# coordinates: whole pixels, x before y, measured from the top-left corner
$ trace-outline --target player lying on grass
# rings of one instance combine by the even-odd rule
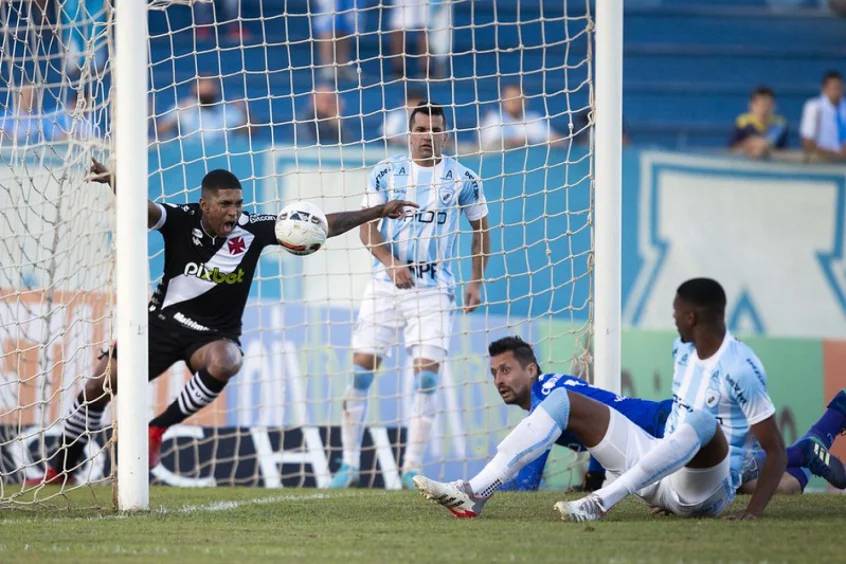
[[[767,393],[765,373],[754,352],[727,332],[724,319],[726,299],[722,287],[714,280],[700,278],[687,281],[678,288],[673,304],[675,322],[681,338],[674,347],[673,405],[662,440],[654,437],[613,408],[561,387],[551,390],[535,409],[500,443],[493,459],[470,482],[439,483],[418,475],[413,482],[428,498],[446,506],[458,517],[476,517],[490,496],[526,464],[546,452],[564,431],[570,431],[616,480],[578,501],[557,503],[554,507],[564,519],[583,521],[600,519],[624,498],[633,493],[653,507],[682,516],[718,516],[730,505],[741,482],[744,465],[758,445],[767,453],[754,494],[740,518],[755,518],[762,515],[786,468],[787,455],[774,418],[775,409]]]
[[[552,391],[559,388],[586,396],[606,405],[613,407],[648,433],[659,438],[663,436],[665,423],[672,406],[672,399],[659,402],[619,396],[609,391],[591,385],[579,377],[565,374],[551,373],[542,374],[532,347],[519,337],[506,337],[490,343],[488,349],[494,385],[505,403],[509,405],[517,405],[527,411],[533,412]],[[513,479],[503,484],[501,490],[534,490],[539,487],[550,450],[547,450],[519,470]],[[565,430],[554,443],[579,452],[586,451],[585,447],[573,433]],[[604,469],[596,463],[593,470],[604,475]]]
[[[258,261],[264,247],[278,244],[274,232],[276,215],[251,215],[243,211],[243,194],[240,182],[231,172],[219,169],[204,175],[199,203],[181,205],[147,202],[148,227],[161,232],[165,246],[164,276],[150,302],[149,311],[149,379],[155,379],[177,361],[184,361],[193,375],[172,404],[149,423],[149,461],[151,469],[158,463],[163,435],[167,428],[184,420],[215,400],[227,383],[240,370],[243,354],[240,347],[241,320]],[[58,483],[72,479],[72,472],[80,466],[84,449],[90,435],[99,431],[102,413],[117,389],[115,356],[118,350],[114,347],[100,356],[94,371],[65,419],[59,446],[49,457],[44,477],[26,481],[32,485],[43,482]],[[413,202],[394,200],[379,205],[355,211],[327,214],[328,237],[334,237],[364,223],[383,217],[403,216],[407,207],[418,207]],[[114,184],[108,170],[95,160],[91,171],[97,181]]]
[[[494,385],[506,404],[519,406],[528,411],[533,411],[553,389],[560,388],[587,396],[617,410],[648,433],[657,438],[663,437],[665,423],[672,406],[672,400],[654,401],[623,397],[594,386],[575,376],[551,373],[542,374],[532,347],[518,337],[507,337],[491,343],[488,349]],[[777,493],[789,494],[802,492],[807,484],[809,471],[825,478],[834,486],[843,489],[846,485],[846,473],[841,462],[827,451],[835,437],[846,430],[846,390],[842,390],[835,396],[822,416],[803,437],[787,449],[788,465],[778,487]],[[549,450],[519,470],[513,479],[502,486],[502,490],[535,490],[540,485]],[[757,451],[752,459],[745,462],[740,493],[753,493],[758,471],[764,463],[763,451]],[[583,490],[592,491],[600,488],[605,476],[605,470],[597,463],[589,469],[590,478],[586,478]],[[585,447],[571,433],[564,431],[555,443],[579,451],[584,451]]]

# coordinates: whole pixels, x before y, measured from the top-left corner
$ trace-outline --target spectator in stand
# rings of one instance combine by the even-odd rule
[[[775,114],[775,95],[772,89],[764,85],[753,90],[750,96],[747,113],[740,114],[736,119],[734,129],[729,145],[732,150],[752,158],[763,158],[768,156],[773,149],[785,149],[787,145],[787,123],[783,117]]]
[[[329,82],[339,79],[356,80],[358,75],[350,61],[350,44],[352,39],[358,32],[358,3],[365,0],[316,0],[315,4],[317,11],[314,17],[314,27],[317,37],[320,79]]]
[[[4,146],[13,145],[31,145],[64,139],[66,135],[62,127],[63,121],[57,112],[44,113],[42,106],[42,91],[32,83],[24,82],[14,96],[13,108],[4,108],[3,114],[0,118],[0,142]]]
[[[846,100],[844,100],[844,85],[842,75],[836,71],[829,71],[823,77],[821,95],[806,101],[803,110],[800,131],[803,147],[809,158],[818,158],[824,160],[846,160]]]
[[[108,24],[108,10],[105,0],[62,0],[51,7],[50,12],[58,8],[58,25],[46,26],[41,29],[53,29],[61,36],[63,43],[63,50],[68,74],[77,75],[85,65],[91,65],[99,69],[103,68],[108,58],[107,28]],[[47,8],[48,0],[37,0]]]
[[[320,145],[334,145],[354,142],[358,140],[342,118],[343,107],[336,91],[328,85],[317,85],[313,91],[311,102],[307,110],[297,117],[297,135],[296,144],[301,147],[309,144]]]
[[[452,75],[451,56],[453,49],[453,43],[452,39],[453,31],[452,0],[431,0],[431,6],[429,14],[427,35],[430,58],[429,78],[440,78]]]
[[[434,73],[430,65],[430,59],[427,33],[430,15],[429,6],[429,0],[393,0],[393,7],[389,16],[390,40],[394,73],[398,76],[405,76],[410,74],[406,59],[406,55],[410,50],[409,40],[411,35],[417,35],[415,40],[418,76],[427,77]]]
[[[178,101],[176,105],[157,121],[157,131],[160,137],[166,138],[173,135],[177,135],[183,138],[192,138],[199,133],[205,142],[214,142],[225,138],[227,132],[244,135],[248,134],[246,103],[242,101],[231,103],[222,100],[218,78],[200,77],[193,86],[191,95]]]
[[[214,23],[226,24],[226,37],[229,41],[237,43],[250,39],[251,35],[243,25],[240,16],[240,0],[214,0],[210,2],[194,2],[195,29],[196,39],[202,41],[207,41],[212,39]]]
[[[483,150],[498,150],[515,148],[546,143],[554,143],[560,140],[560,136],[552,129],[547,118],[536,112],[526,110],[523,93],[519,85],[510,84],[503,87],[501,94],[501,109],[489,112],[484,118],[480,127],[480,140]]]
[[[408,89],[406,96],[406,103],[404,107],[395,109],[391,111],[386,115],[381,132],[388,144],[407,147],[408,141],[408,133],[409,117],[413,109],[425,99],[423,92],[416,89]]]

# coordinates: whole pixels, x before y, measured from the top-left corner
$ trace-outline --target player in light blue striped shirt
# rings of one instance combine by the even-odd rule
[[[750,348],[726,332],[723,340],[716,352],[703,361],[699,359],[694,344],[677,339],[673,346],[674,374],[672,383],[673,409],[667,422],[666,431],[672,433],[694,408],[707,410],[717,418],[728,441],[730,450],[730,471],[734,488],[740,485],[744,466],[761,447],[750,429],[775,414],[775,408],[766,390],[766,375],[760,360]]]
[[[380,242],[391,255],[387,261],[382,253],[374,253],[373,265],[375,279],[393,283],[395,274],[391,272],[390,264],[407,264],[414,275],[414,286],[420,288],[436,287],[452,292],[455,282],[453,268],[457,266],[458,253],[457,248],[461,214],[472,223],[478,222],[488,214],[480,177],[453,158],[445,156],[432,166],[420,166],[408,155],[398,155],[381,161],[371,172],[362,206],[367,207],[400,196],[418,204],[420,209],[409,209],[405,217],[380,222],[378,229]]]
[[[440,366],[447,356],[451,335],[451,316],[459,257],[458,248],[461,214],[469,221],[472,233],[472,276],[464,285],[464,312],[471,312],[481,303],[481,287],[489,247],[487,207],[479,176],[452,158],[441,154],[447,138],[445,116],[442,107],[422,102],[410,112],[409,137],[410,154],[393,157],[380,162],[371,172],[363,201],[365,207],[401,195],[418,205],[418,209],[408,209],[406,216],[361,226],[361,239],[374,257],[374,275],[365,292],[352,339],[354,377],[344,396],[342,418],[343,463],[332,479],[330,487],[348,487],[358,482],[361,447],[369,388],[383,357],[397,342],[400,331],[413,360],[415,379],[415,392],[408,428],[402,473],[403,486],[413,487],[412,480],[422,467],[424,451],[429,442],[435,414],[435,397]]]

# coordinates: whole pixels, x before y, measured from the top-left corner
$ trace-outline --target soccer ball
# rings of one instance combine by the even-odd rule
[[[325,214],[315,205],[306,201],[297,201],[286,206],[278,215],[275,226],[275,234],[279,244],[289,252],[296,255],[309,255],[320,249],[326,240],[328,232],[328,224]]]

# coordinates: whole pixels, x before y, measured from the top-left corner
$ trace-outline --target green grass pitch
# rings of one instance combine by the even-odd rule
[[[0,510],[0,562],[216,562],[444,562],[459,561],[482,562],[742,562],[846,562],[846,496],[817,494],[774,498],[764,519],[748,522],[651,516],[644,505],[631,499],[622,503],[603,522],[584,524],[561,522],[551,506],[564,495],[552,492],[496,494],[482,517],[471,521],[457,520],[416,493],[363,490],[333,491],[306,489],[265,490],[253,488],[182,489],[155,486],[151,492],[151,512],[132,516],[104,510]],[[97,493],[101,503],[110,499],[110,489],[101,487]],[[743,508],[749,497],[740,497],[733,509]]]

